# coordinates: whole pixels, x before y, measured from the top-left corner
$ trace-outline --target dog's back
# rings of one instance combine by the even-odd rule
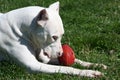
[[[2,13],[0,13],[0,16],[4,14]]]

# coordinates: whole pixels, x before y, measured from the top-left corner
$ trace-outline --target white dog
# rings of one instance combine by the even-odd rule
[[[45,64],[46,63],[56,63],[58,62],[57,58],[62,55],[61,39],[63,34],[64,34],[63,24],[61,19],[59,15],[59,2],[57,2],[52,4],[47,8],[36,6],[27,7],[14,10],[11,11],[4,14],[0,14],[0,50],[4,50],[8,52],[7,55],[9,55],[11,60],[12,59],[14,60],[18,63],[25,67],[30,71],[35,72],[55,73],[61,73],[75,75],[91,77],[97,77],[102,75],[102,73],[98,71],[88,70],[83,70],[77,69],[70,67],[60,66]],[[94,64],[93,63],[86,62],[76,59],[75,58],[75,62],[81,64],[81,65],[87,67],[89,67]],[[0,60],[2,60],[6,58],[5,53],[0,52]],[[97,66],[103,66],[105,69],[106,67],[106,66],[101,64],[95,64]]]

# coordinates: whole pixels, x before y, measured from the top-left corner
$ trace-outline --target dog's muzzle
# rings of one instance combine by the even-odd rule
[[[50,54],[49,56],[47,52],[44,52],[44,55],[48,57],[49,58],[50,58]]]

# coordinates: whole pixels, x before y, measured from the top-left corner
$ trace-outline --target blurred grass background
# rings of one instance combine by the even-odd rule
[[[64,25],[65,30],[65,34],[63,37],[62,43],[66,43],[68,44],[74,49],[76,57],[82,60],[89,61],[97,63],[102,63],[108,65],[108,69],[104,70],[100,68],[92,68],[90,69],[97,70],[98,70],[104,73],[105,75],[104,77],[96,79],[83,77],[74,76],[59,74],[47,74],[43,73],[37,74],[31,74],[27,72],[22,68],[12,62],[4,61],[0,62],[0,80],[119,80],[120,72],[120,23],[120,0],[60,0],[60,14],[62,18]],[[28,6],[42,6],[47,7],[51,4],[58,0],[0,0],[0,12],[4,13],[9,11],[15,9]],[[87,69],[77,65],[73,65],[73,67],[74,67],[82,69]]]

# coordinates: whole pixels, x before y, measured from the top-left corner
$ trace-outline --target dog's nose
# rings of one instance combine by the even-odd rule
[[[58,52],[57,55],[58,53],[58,57],[62,56],[62,52]]]

